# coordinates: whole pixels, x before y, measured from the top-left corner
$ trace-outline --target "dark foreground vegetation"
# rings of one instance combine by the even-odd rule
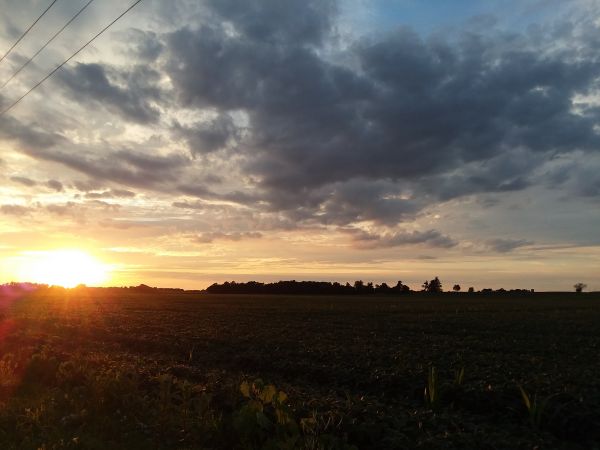
[[[457,294],[420,296],[337,296],[214,295],[158,290],[81,289],[67,290],[54,288],[25,291],[5,289],[0,296],[0,449],[110,448],[115,449],[190,448],[225,449],[348,449],[421,449],[600,449],[600,297],[595,294],[543,294],[511,296]]]

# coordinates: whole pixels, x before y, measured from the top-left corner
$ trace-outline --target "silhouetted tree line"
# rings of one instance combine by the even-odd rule
[[[443,285],[439,278],[435,277],[431,280],[426,280],[422,285],[420,291],[414,291],[400,280],[394,287],[385,283],[377,284],[360,280],[355,281],[354,284],[346,283],[318,281],[280,281],[272,283],[264,283],[255,281],[243,282],[225,282],[221,284],[215,283],[207,288],[205,292],[216,294],[273,294],[296,295],[369,295],[373,294],[382,295],[431,294],[438,294],[443,292]],[[502,288],[495,290],[487,288],[477,292],[473,287],[469,287],[467,292],[461,295],[474,294],[519,294],[523,295],[533,293],[534,289],[515,289],[507,290]],[[462,288],[456,283],[452,289],[454,294],[458,294]]]
[[[292,280],[290,281],[280,281],[273,283],[264,283],[253,281],[238,283],[234,281],[221,284],[214,283],[205,290],[210,293],[249,294],[277,294],[300,295],[343,295],[366,294],[405,294],[411,292],[410,288],[399,280],[395,286],[391,287],[385,283],[379,285],[375,285],[371,282],[366,283],[361,280],[356,281],[353,286],[349,283],[343,284],[336,282],[308,281],[300,281]]]
[[[71,289],[89,289],[116,292],[130,291],[149,294],[154,292],[201,293],[201,292],[227,294],[277,294],[300,295],[368,295],[372,294],[383,295],[432,294],[444,293],[443,287],[439,277],[426,281],[421,285],[421,291],[415,291],[401,281],[397,282],[395,286],[390,286],[386,283],[376,284],[359,280],[355,281],[354,284],[346,283],[318,281],[280,281],[272,283],[264,283],[255,281],[214,283],[203,291],[199,290],[186,290],[179,288],[163,288],[153,287],[143,284],[137,286],[119,287],[99,287],[89,288],[83,284]],[[64,287],[33,283],[21,282],[0,283],[0,297],[10,297],[40,289],[54,289],[67,290]],[[451,295],[504,294],[530,295],[534,293],[534,289],[497,289],[485,288],[478,291],[471,287],[461,293],[461,288],[460,284],[454,284]],[[578,283],[573,286],[578,294],[588,286],[583,283]]]
[[[141,284],[137,286],[132,286],[121,288],[123,289],[127,289],[133,291],[141,292],[144,293],[144,292],[163,291],[184,292],[184,289],[178,288],[163,288],[153,287],[143,284]]]

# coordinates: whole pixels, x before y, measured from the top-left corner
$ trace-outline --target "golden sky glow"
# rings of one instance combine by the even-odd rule
[[[66,287],[70,288],[82,284],[93,286],[99,286],[109,281],[110,267],[84,251],[69,249],[38,252],[24,252],[15,259],[16,265],[15,273],[18,280]]]
[[[147,285],[201,289],[214,282],[293,279],[406,283],[416,290],[424,280],[439,276],[445,285],[568,291],[578,281],[600,290],[600,123],[596,41],[600,8],[588,2],[554,2],[549,7],[536,0],[471,0],[440,6],[440,2],[338,1],[289,0],[289,7],[270,2],[170,1],[146,0],[0,118],[0,282],[31,281],[64,285]],[[119,0],[108,0],[94,3],[0,93],[0,106],[19,98],[125,7]],[[0,85],[87,1],[59,2],[0,65]],[[0,48],[7,49],[40,11],[40,1],[3,0],[0,10]]]

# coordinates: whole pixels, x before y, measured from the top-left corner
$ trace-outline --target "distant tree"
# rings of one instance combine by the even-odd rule
[[[579,282],[574,285],[575,290],[577,293],[581,293],[586,287],[587,289],[587,285],[584,283]]]
[[[435,292],[433,293],[441,292],[443,291],[442,287],[442,283],[437,276],[432,280],[431,280],[429,284],[429,288],[430,292]]]
[[[423,282],[422,288],[423,286],[423,291],[430,293],[439,293],[443,291],[442,287],[442,283],[437,276],[432,280]]]
[[[140,285],[130,288],[137,291],[145,292],[149,291],[153,291],[157,288],[154,288],[144,284],[140,284]]]
[[[384,282],[379,285],[376,285],[375,290],[376,293],[380,293],[385,294],[390,292],[391,290],[391,288],[387,285],[388,284]]]
[[[461,286],[459,284],[455,284],[453,287],[453,291],[458,292],[461,290]]]
[[[409,286],[402,283],[402,281],[398,281],[396,285],[396,286],[393,287],[392,290],[397,293],[408,293],[410,292],[410,288]]]
[[[364,282],[361,280],[357,280],[354,284],[354,288],[357,294],[358,293],[362,293],[364,289]]]
[[[469,287],[468,290],[469,293],[473,293],[475,292],[474,287]]]
[[[206,293],[245,294],[281,294],[290,295],[294,294],[305,295],[331,295],[372,294],[377,291],[372,282],[366,284],[362,281],[357,281],[354,287],[347,282],[344,286],[338,282],[314,281],[301,281],[291,280],[287,281],[279,280],[281,281],[270,283],[264,283],[255,281],[241,282],[232,281],[221,284],[214,283],[206,289]],[[383,290],[392,290],[384,283]],[[153,291],[160,288],[145,288]],[[129,289],[139,289],[136,286]],[[377,290],[383,287],[378,285]]]

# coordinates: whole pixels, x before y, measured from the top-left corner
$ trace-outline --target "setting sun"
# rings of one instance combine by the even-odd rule
[[[80,284],[93,285],[99,285],[107,280],[109,273],[109,267],[85,252],[78,250],[54,250],[56,251],[34,252],[28,253],[22,262],[19,271],[19,276],[22,281],[26,281],[51,285],[57,285],[69,288]]]

